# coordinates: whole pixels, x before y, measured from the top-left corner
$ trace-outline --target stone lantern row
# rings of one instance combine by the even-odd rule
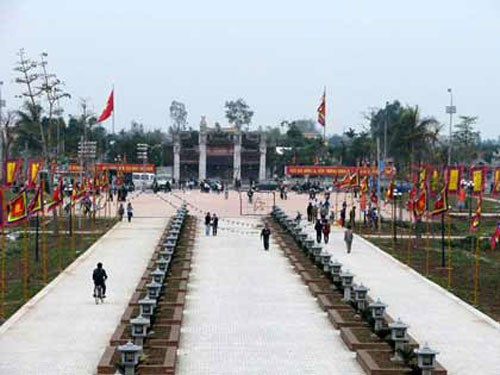
[[[150,273],[151,281],[146,285],[147,291],[147,295],[142,299],[138,301],[139,307],[139,315],[130,320],[131,332],[134,342],[128,341],[125,345],[121,345],[117,348],[120,353],[120,361],[125,371],[125,375],[135,375],[135,368],[138,364],[144,341],[147,336],[148,332],[155,309],[164,284],[167,272],[175,250],[182,226],[188,211],[184,204],[179,210],[172,221],[166,238],[163,242],[156,264],[157,268]]]
[[[354,275],[348,270],[342,271],[342,263],[331,259],[331,254],[324,250],[320,244],[316,244],[314,239],[310,237],[306,231],[294,220],[284,213],[281,208],[274,206],[271,215],[286,231],[292,235],[301,248],[316,264],[320,268],[330,277],[334,284],[343,289],[344,296],[343,299],[347,302],[353,302],[356,308],[359,312],[363,312],[368,308],[375,323],[374,327],[375,333],[383,329],[384,315],[387,305],[380,301],[380,299],[367,305],[367,300],[369,288],[362,284],[358,285],[354,284]],[[391,339],[395,344],[395,352],[393,360],[398,361],[402,361],[400,351],[410,341],[406,330],[410,327],[404,323],[398,318],[396,322],[390,323],[388,326],[391,332]],[[423,375],[430,375],[432,370],[436,365],[435,357],[439,353],[429,348],[426,343],[422,349],[415,349],[414,351],[417,356],[418,365],[421,370]]]

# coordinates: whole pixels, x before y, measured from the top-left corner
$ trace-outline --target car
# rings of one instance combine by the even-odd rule
[[[157,188],[160,189],[165,189],[167,182],[171,183],[169,176],[165,174],[160,174],[156,175],[156,180]]]
[[[262,181],[258,183],[255,187],[256,191],[273,191],[278,190],[279,186],[279,185],[276,181],[268,180],[266,181]]]

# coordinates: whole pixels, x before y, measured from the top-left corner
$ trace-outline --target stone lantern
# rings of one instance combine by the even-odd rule
[[[440,353],[434,350],[429,347],[427,343],[425,343],[423,348],[414,349],[414,352],[417,356],[417,365],[422,371],[422,375],[432,375],[432,371],[436,366],[435,356]]]
[[[322,251],[322,246],[319,244],[314,244],[312,247],[312,254],[316,263],[319,263],[320,259],[320,255]]]
[[[149,298],[156,299],[159,297],[160,291],[161,290],[162,284],[157,283],[154,281],[150,282],[152,283],[146,284],[147,291],[148,289],[148,294]]]
[[[304,250],[304,251],[309,253],[310,252],[312,251],[312,248],[315,242],[315,240],[311,238],[306,238],[304,242],[305,243]]]
[[[171,242],[176,243],[178,239],[178,235],[173,235],[169,233],[169,234],[166,239],[167,242]]]
[[[140,315],[135,318],[130,320],[131,328],[132,328],[131,333],[132,337],[133,337],[136,344],[142,346],[144,338],[147,336],[147,330],[150,325],[150,319]]]
[[[157,267],[154,271],[150,272],[151,278],[152,276],[153,281],[159,284],[163,284],[164,278],[165,280],[165,274],[166,272],[161,270],[158,268]]]
[[[160,250],[158,254],[159,254],[160,258],[166,260],[168,262],[172,261],[171,260],[172,255],[173,251],[169,251],[168,249],[162,248],[164,249]]]
[[[299,240],[300,244],[304,245],[306,240],[307,240],[308,235],[307,232],[303,231],[301,231],[299,235]]]
[[[123,367],[125,371],[124,374],[127,375],[135,375],[135,367],[139,362],[139,355],[142,350],[142,347],[134,344],[129,340],[125,345],[120,345],[117,349],[120,354],[120,362]]]
[[[171,228],[169,232],[169,235],[174,236],[178,238],[179,234],[180,234],[180,230],[177,228]]]
[[[358,285],[360,286],[356,286],[353,288],[354,294],[354,300],[355,300],[358,311],[364,311],[366,307],[366,303],[367,293],[370,290],[362,284]]]
[[[174,250],[176,244],[174,242],[170,241],[163,243],[163,248],[167,250],[168,253],[173,254]]]
[[[329,271],[329,267],[331,256],[328,252],[322,252],[320,255],[321,264],[323,265],[323,271],[328,273]]]
[[[329,265],[331,276],[332,274],[332,281],[335,283],[337,283],[341,281],[340,275],[342,267],[342,263],[341,263],[336,260],[332,261],[330,261],[330,265]]]
[[[294,220],[293,220],[289,218],[287,218],[286,221],[286,227],[288,232],[292,233],[293,225],[294,227],[295,223]]]
[[[372,303],[368,306],[371,310],[373,319],[375,320],[374,330],[376,332],[380,331],[383,327],[384,315],[385,310],[387,307],[387,305],[381,302],[379,298],[378,297],[377,301]]]
[[[394,361],[401,361],[403,360],[399,352],[400,350],[404,349],[405,344],[409,341],[407,334],[407,329],[410,327],[404,323],[398,317],[398,321],[388,324],[391,331],[391,339],[395,344],[395,350],[394,357],[391,359]]]
[[[163,258],[159,258],[161,259],[156,260],[156,264],[158,269],[160,269],[162,271],[166,272],[169,264],[169,263],[170,262]]]
[[[146,296],[146,297],[138,301],[138,302],[140,309],[140,315],[146,318],[150,318],[154,311],[156,304],[156,300],[154,299],[149,298],[149,296]]]
[[[349,270],[345,271],[347,272],[340,273],[341,283],[342,281],[342,286],[344,290],[344,301],[348,301],[347,302],[351,300],[351,288],[353,284],[353,281],[354,275],[349,272]]]

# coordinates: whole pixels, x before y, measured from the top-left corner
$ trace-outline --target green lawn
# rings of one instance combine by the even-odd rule
[[[7,252],[4,260],[5,248],[1,254],[0,259],[5,262],[6,275],[5,298],[2,305],[4,318],[8,318],[30,298],[44,287],[43,270],[42,235],[39,236],[39,261],[35,257],[36,242],[34,233],[28,233],[26,246],[25,247],[24,224],[9,228],[18,232],[18,237],[15,241],[7,240]],[[114,225],[117,219],[97,218],[93,224],[88,218],[80,221],[81,227],[77,228],[79,221],[75,219],[75,231],[73,239],[68,233],[61,232],[68,229],[68,218],[59,219],[60,235],[50,233],[46,234],[47,283],[53,279]],[[54,230],[54,222],[50,222],[51,218],[47,218],[46,231]],[[34,230],[33,219],[27,229]],[[93,229],[94,233],[75,233],[79,231],[89,231]]]

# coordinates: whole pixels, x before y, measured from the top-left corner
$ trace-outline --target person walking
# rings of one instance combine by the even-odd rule
[[[130,200],[127,204],[127,210],[126,208],[127,214],[128,222],[131,222],[131,220],[133,216],[133,208],[131,203]]]
[[[123,215],[124,217],[125,210],[123,206],[123,203],[120,203],[120,205],[118,209],[119,220],[122,221],[123,219]]]
[[[320,220],[317,220],[315,225],[314,228],[316,232],[317,243],[321,243],[322,235],[322,230],[323,226]]]
[[[264,250],[267,251],[269,250],[269,240],[271,232],[267,223],[266,223],[264,227],[261,232],[260,236],[263,240],[263,242]]]
[[[307,208],[307,218],[308,222],[312,222],[312,213],[313,209],[312,202],[309,202]]]
[[[345,226],[346,212],[346,208],[344,207],[343,206],[340,212],[340,224],[343,228]]]
[[[353,240],[353,233],[350,225],[347,225],[347,227],[344,233],[344,240],[346,243],[347,251],[348,255],[351,251],[352,244]]]
[[[322,225],[322,229],[324,241],[325,244],[328,244],[330,231],[331,229],[330,224],[327,219],[324,219]]]
[[[213,213],[212,220],[212,232],[213,236],[217,236],[218,222],[219,219],[215,213]]]
[[[353,206],[350,211],[349,214],[349,225],[352,227],[350,228],[355,228],[356,209],[356,206]]]
[[[206,236],[208,236],[210,235],[211,217],[210,212],[207,212],[206,216],[205,217],[205,232]]]

